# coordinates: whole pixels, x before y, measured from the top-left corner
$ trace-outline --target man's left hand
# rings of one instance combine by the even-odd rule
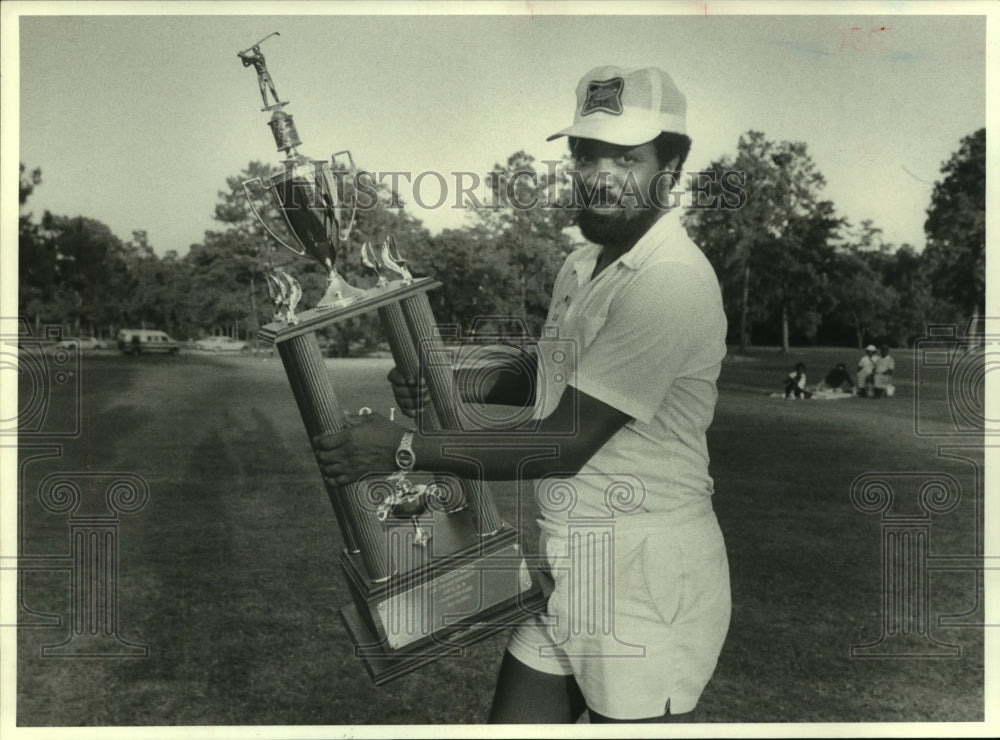
[[[370,473],[388,474],[396,471],[395,452],[406,430],[380,414],[372,413],[364,415],[345,415],[345,429],[338,432],[319,435],[313,439],[313,448],[325,480],[337,486],[347,485]]]

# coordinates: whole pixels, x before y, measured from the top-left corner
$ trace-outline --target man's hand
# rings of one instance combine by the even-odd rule
[[[391,384],[396,404],[406,416],[413,418],[430,402],[430,396],[425,383],[419,383],[417,378],[407,378],[399,369],[394,367],[388,374],[388,379]]]
[[[319,435],[313,439],[313,448],[325,480],[337,486],[347,485],[370,473],[388,474],[396,470],[395,453],[401,439],[406,430],[378,414],[373,413],[359,416],[349,415],[345,417],[346,427],[339,432]]]

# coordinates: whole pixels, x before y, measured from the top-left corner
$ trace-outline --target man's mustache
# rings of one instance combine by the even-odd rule
[[[648,199],[632,193],[623,193],[613,194],[605,188],[601,188],[590,191],[580,191],[575,189],[567,199],[561,199],[554,204],[557,208],[568,210],[579,211],[591,209],[595,207],[614,208],[619,210],[638,209],[644,209],[650,207]]]

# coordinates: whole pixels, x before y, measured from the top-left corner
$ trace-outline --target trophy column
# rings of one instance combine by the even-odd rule
[[[418,378],[420,373],[418,352],[411,338],[405,317],[398,303],[392,303],[379,308],[378,313],[381,325],[389,346],[395,364],[407,377]],[[435,409],[432,404],[421,411],[421,422],[435,429],[442,429]]]
[[[345,425],[343,414],[324,365],[315,334],[309,333],[276,343],[310,440],[320,434],[340,431]],[[369,576],[375,582],[386,580],[395,572],[387,547],[384,533],[370,507],[366,507],[362,488],[356,484],[338,488],[327,483],[328,493],[349,552],[359,552]]]
[[[433,404],[442,429],[459,430],[460,424],[456,404],[453,370],[437,363],[422,361],[420,365],[426,377]],[[434,355],[442,349],[442,345],[434,330],[436,324],[426,294],[420,293],[402,300],[402,312],[409,328],[413,344],[421,349],[425,357]],[[477,533],[481,536],[494,534],[502,528],[503,524],[491,495],[481,480],[463,480],[463,490],[474,519]]]
[[[427,378],[433,404],[424,410],[423,423],[433,430],[458,429],[454,382],[451,372],[446,368],[421,366],[417,347],[424,346],[430,353],[441,347],[434,333],[434,321],[426,295],[421,293],[402,302],[403,308],[397,303],[379,308],[379,316],[397,367],[409,377],[420,377],[422,372]],[[477,535],[493,534],[501,528],[502,523],[492,498],[485,484],[478,480],[461,479],[460,484],[475,523]],[[441,423],[441,419],[448,419],[447,425]]]

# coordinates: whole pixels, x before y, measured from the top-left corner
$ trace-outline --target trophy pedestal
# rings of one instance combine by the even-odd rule
[[[403,285],[398,281],[389,284],[384,288],[363,290],[363,295],[354,300],[350,305],[337,308],[327,307],[318,307],[298,312],[299,323],[293,325],[280,321],[267,324],[258,331],[258,338],[279,346],[283,343],[294,338],[313,333],[318,330],[349,318],[371,312],[385,306],[398,304],[405,299],[423,294],[432,289],[440,287],[441,283],[429,278],[418,278],[408,285]],[[412,349],[416,352],[415,344]]]
[[[410,562],[406,563],[407,553],[395,551],[396,561],[412,568],[378,584],[367,579],[357,557],[345,552],[340,558],[354,601],[339,611],[355,647],[355,652],[377,686],[443,657],[463,657],[464,648],[520,622],[544,601],[520,551],[516,531],[508,527],[482,540],[467,537],[473,524],[465,511],[440,518],[420,525],[433,527],[433,536],[425,547],[414,546],[412,525],[396,535],[390,526],[390,540],[397,540],[401,550],[409,549]],[[442,556],[436,550],[471,541],[467,547]]]
[[[316,308],[341,308],[351,304],[365,296],[367,291],[349,285],[334,271],[330,275],[325,293]]]
[[[417,516],[379,518],[378,487],[392,471],[373,471],[373,477],[344,487],[326,486],[346,545],[339,560],[354,601],[340,611],[358,655],[373,681],[379,685],[443,657],[460,655],[463,648],[522,621],[544,601],[541,590],[530,574],[518,543],[518,532],[500,519],[485,482],[416,472],[411,478],[453,482],[458,502],[446,508],[430,506]],[[440,362],[421,362],[421,358],[448,356],[438,333],[425,292],[441,284],[425,277],[408,284],[398,282],[366,291],[362,297],[341,308],[316,308],[299,313],[296,325],[276,322],[262,328],[258,336],[277,345],[309,438],[343,429],[345,420],[314,334],[318,329],[357,315],[377,310],[397,367],[409,376],[426,378],[432,404],[423,423],[440,430],[459,428],[451,366]]]

